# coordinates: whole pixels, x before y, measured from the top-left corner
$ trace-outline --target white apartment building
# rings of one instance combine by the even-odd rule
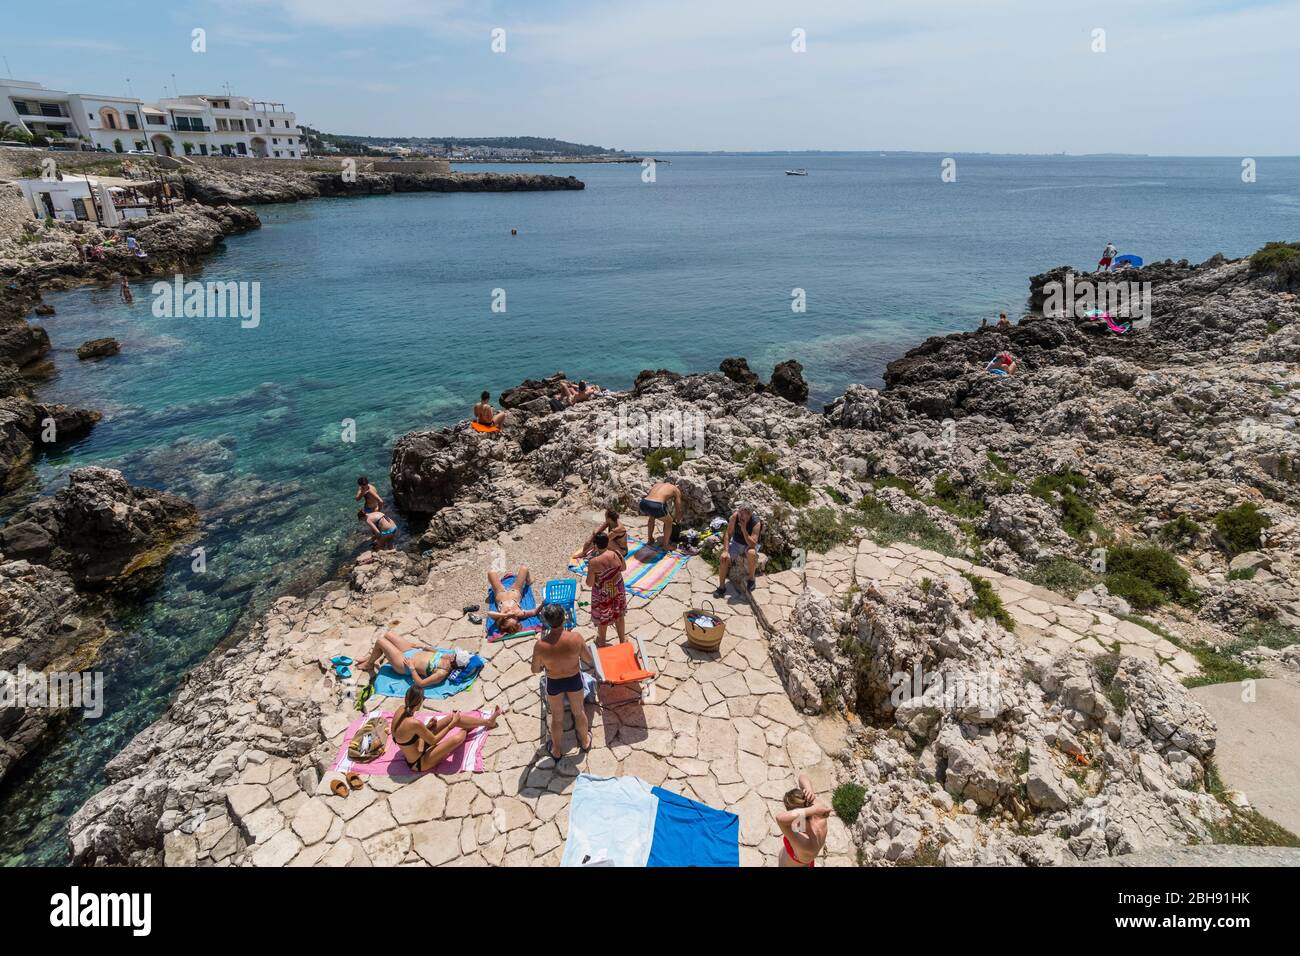
[[[286,110],[283,104],[230,95],[184,95],[147,104],[135,98],[70,93],[50,90],[35,82],[0,79],[0,122],[7,122],[33,135],[61,138],[116,152],[138,151],[172,155],[215,155],[289,159],[302,158],[306,141],[293,113]]]

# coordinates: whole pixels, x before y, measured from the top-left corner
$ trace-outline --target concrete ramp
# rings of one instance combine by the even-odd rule
[[[1244,792],[1255,809],[1294,833],[1300,833],[1300,685],[1276,679],[1261,679],[1253,682],[1253,700],[1242,700],[1246,689],[1238,682],[1195,687],[1191,692],[1213,717],[1219,729],[1215,760],[1223,780],[1228,787]]]

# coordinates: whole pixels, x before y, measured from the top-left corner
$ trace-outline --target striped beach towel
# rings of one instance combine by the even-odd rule
[[[415,775],[416,771],[411,768],[390,735],[384,755],[374,760],[365,762],[352,761],[348,756],[347,745],[364,722],[376,715],[372,712],[358,717],[351,723],[345,732],[340,750],[330,768],[330,772],[346,773],[352,771],[364,776],[369,775],[402,777]],[[470,731],[464,742],[433,768],[432,772],[439,774],[451,774],[465,772],[483,772],[484,752],[488,730],[480,727]],[[442,713],[424,712],[416,716],[423,723],[446,715]],[[491,710],[465,711],[483,717],[490,717]],[[381,712],[381,716],[391,722],[392,712]]]
[[[652,598],[671,582],[675,576],[693,556],[676,549],[665,551],[654,545],[650,545],[630,536],[626,560],[627,566],[623,575],[624,585],[629,595],[647,600]],[[584,577],[588,568],[585,560],[569,566],[570,571]]]

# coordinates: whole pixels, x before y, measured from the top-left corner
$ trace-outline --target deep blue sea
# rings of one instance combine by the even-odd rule
[[[885,364],[927,336],[979,326],[981,318],[1022,311],[1029,276],[1060,264],[1092,267],[1107,241],[1149,260],[1246,255],[1268,240],[1300,240],[1300,158],[1259,158],[1257,182],[1242,183],[1240,159],[957,156],[957,181],[942,182],[939,154],[667,155],[648,184],[639,164],[468,168],[578,175],[588,186],[581,192],[385,196],[259,207],[262,229],[230,240],[192,279],[260,283],[260,325],[244,329],[237,318],[154,318],[150,282],[135,283],[135,306],[122,305],[115,289],[81,289],[47,297],[58,313],[45,321],[58,374],[41,390],[44,399],[101,408],[106,418],[85,441],[39,463],[33,482],[0,504],[0,520],[35,494],[55,490],[70,469],[93,463],[121,468],[129,479],[187,495],[203,510],[207,572],[195,574],[188,554],[175,558],[159,591],[120,622],[125,637],[108,655],[105,716],[72,724],[53,748],[8,778],[0,792],[0,863],[56,863],[66,859],[63,823],[101,784],[104,763],[163,710],[183,674],[283,589],[312,587],[362,547],[352,499],[357,472],[372,474],[385,494],[391,444],[405,431],[464,418],[478,394],[560,369],[612,388],[628,386],[641,368],[712,369],[726,356],[744,355],[761,376],[787,356],[802,361],[817,406],[856,381],[876,385]],[[83,341],[110,334],[123,342],[120,357],[79,363],[72,351]],[[791,311],[793,289],[806,291],[807,312]],[[356,422],[356,441],[343,441],[345,419]],[[497,289],[505,291],[505,312],[491,311]],[[783,175],[798,165],[808,177]]]

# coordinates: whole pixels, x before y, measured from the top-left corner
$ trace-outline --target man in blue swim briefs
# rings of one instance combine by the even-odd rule
[[[592,738],[584,703],[584,695],[580,669],[582,662],[595,666],[590,651],[580,634],[565,628],[566,612],[562,606],[546,603],[539,612],[546,629],[535,641],[531,667],[533,675],[545,671],[546,694],[549,711],[549,739],[546,743],[547,755],[558,762],[563,756],[561,747],[564,719],[564,701],[567,696],[573,717],[579,749],[585,752],[591,748]]]
[[[639,502],[638,507],[641,514],[648,517],[646,543],[654,544],[655,537],[655,521],[660,518],[663,522],[663,532],[661,546],[665,551],[670,548],[674,520],[678,519],[682,512],[683,499],[680,489],[670,482],[657,482]]]
[[[383,500],[365,475],[360,475],[357,480],[358,490],[353,500],[363,501],[363,511],[368,514],[382,510]]]

